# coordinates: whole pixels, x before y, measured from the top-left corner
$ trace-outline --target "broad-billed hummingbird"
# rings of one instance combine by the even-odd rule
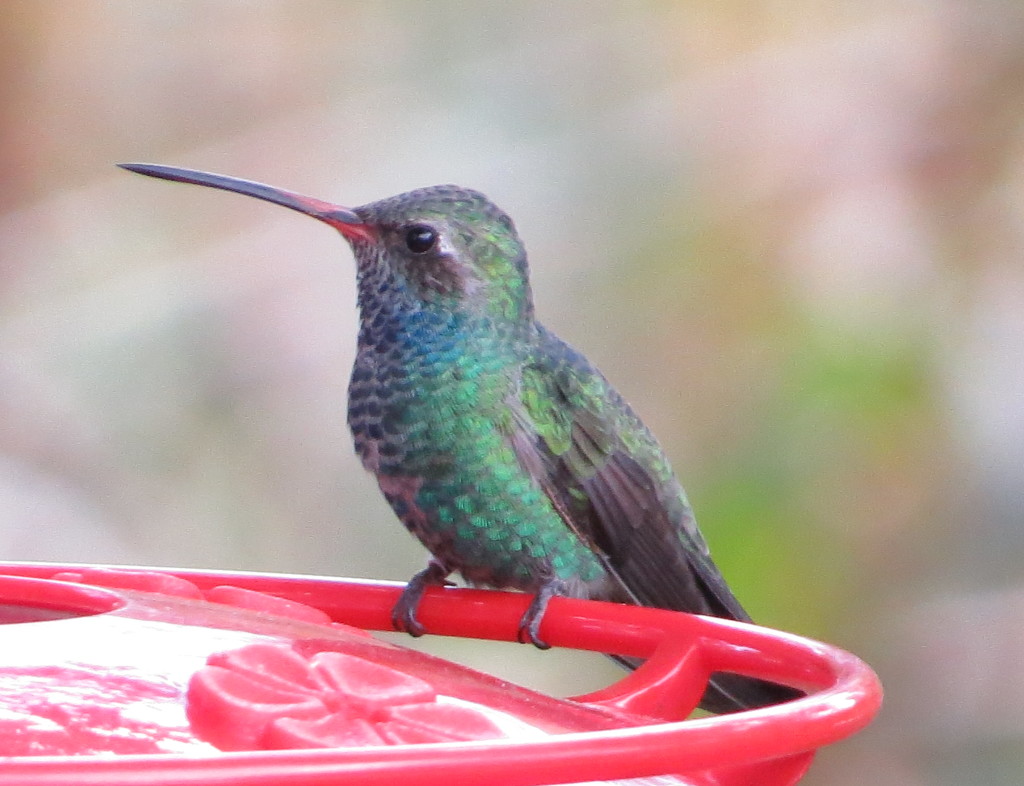
[[[451,185],[423,188],[350,209],[261,184],[210,173],[150,164],[121,164],[132,172],[245,194],[307,214],[337,229],[350,245],[356,259],[360,321],[357,352],[349,388],[348,419],[358,455],[401,521],[433,555],[427,567],[410,580],[392,614],[395,627],[418,636],[424,631],[415,614],[424,590],[458,571],[469,584],[516,589],[535,594],[520,624],[519,638],[545,648],[539,627],[549,599],[556,595],[607,600],[750,621],[713,562],[683,490],[656,439],[603,375],[582,356],[535,319],[525,249],[509,216],[479,192]],[[738,675],[715,673],[701,702],[706,710],[725,712],[777,703],[800,695],[792,689]]]

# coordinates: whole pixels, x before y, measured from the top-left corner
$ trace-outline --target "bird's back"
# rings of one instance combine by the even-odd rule
[[[642,605],[744,619],[749,619],[711,560],[708,547],[697,527],[689,502],[660,444],[620,394],[586,358],[541,326],[533,359],[533,384],[544,389],[549,413],[562,422],[563,439],[539,439],[537,450],[545,455],[550,479],[549,492],[561,498],[574,528],[605,554],[608,568],[617,576],[617,590],[610,599],[631,601]]]

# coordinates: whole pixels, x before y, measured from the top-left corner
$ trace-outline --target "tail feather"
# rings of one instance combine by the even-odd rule
[[[711,675],[704,693],[698,706],[705,711],[717,714],[724,714],[774,705],[800,698],[807,694],[797,689],[757,678],[726,672],[716,672]],[[644,662],[639,659],[610,655],[608,656],[629,670],[635,670]]]
[[[801,690],[759,679],[726,672],[715,672],[711,677],[699,705],[704,710],[718,714],[722,714],[774,705],[797,699],[805,695]]]

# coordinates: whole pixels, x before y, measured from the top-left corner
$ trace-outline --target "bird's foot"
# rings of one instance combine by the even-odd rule
[[[540,637],[540,626],[549,602],[552,597],[563,594],[563,582],[551,580],[541,586],[538,590],[520,621],[516,639],[521,643],[531,643],[539,649],[543,650],[550,649],[551,645]]]
[[[444,564],[432,559],[426,568],[413,576],[409,581],[392,610],[391,618],[394,629],[401,632],[405,632],[415,637],[422,636],[426,631],[425,627],[420,623],[417,617],[417,610],[425,590],[430,585],[445,585],[445,580],[451,571]]]

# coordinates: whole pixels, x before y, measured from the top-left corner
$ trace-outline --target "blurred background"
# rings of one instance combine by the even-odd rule
[[[152,161],[230,173],[346,204],[359,204],[416,187],[451,181],[482,190],[514,216],[530,252],[542,319],[599,365],[659,435],[684,481],[720,567],[758,621],[850,648],[877,668],[888,691],[884,713],[865,733],[821,754],[806,784],[1020,784],[1024,778],[1024,8],[1017,2],[610,2],[176,2],[6,0],[0,14],[0,558],[215,567],[406,579],[423,565],[425,553],[400,527],[353,456],[343,412],[356,327],[353,264],[345,244],[329,229],[294,213],[233,195],[149,180],[113,168],[116,161]],[[599,657],[428,639],[420,645],[558,694],[587,690],[621,676]]]

